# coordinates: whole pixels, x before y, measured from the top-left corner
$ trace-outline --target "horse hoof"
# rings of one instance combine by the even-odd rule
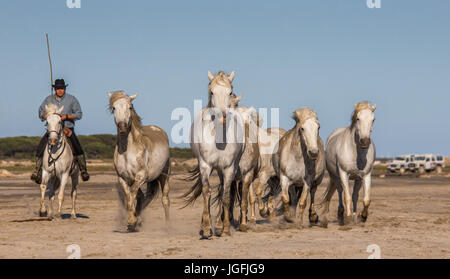
[[[209,230],[209,235],[205,235],[204,232],[204,231],[202,228],[199,233],[199,235],[202,237],[199,239],[203,240],[212,238],[211,237],[213,232],[212,233],[212,229]]]
[[[76,214],[72,214],[71,217],[71,219],[76,220],[74,219],[78,219],[77,218]]]
[[[262,209],[264,210],[260,210],[260,216],[263,218],[267,218],[269,217],[269,213],[267,209]]]
[[[285,221],[289,223],[293,223],[294,221],[293,217],[290,215],[286,215],[285,213],[284,217]]]
[[[359,220],[364,223],[367,221],[367,216],[359,215]]]
[[[137,223],[132,223],[134,224],[128,224],[127,227],[127,231],[130,232],[137,232]]]
[[[239,229],[240,229],[241,232],[247,232],[247,225],[243,224],[241,224]]]
[[[47,211],[42,212],[41,210],[39,213],[40,218],[41,217],[47,217]]]
[[[321,219],[319,226],[323,228],[327,228],[328,226],[328,221],[325,217],[322,221]]]
[[[309,220],[311,224],[317,224],[319,221],[318,215],[316,214],[311,215],[309,216]]]
[[[215,228],[214,233],[217,237],[219,237],[223,234],[223,230],[225,229],[221,228]]]

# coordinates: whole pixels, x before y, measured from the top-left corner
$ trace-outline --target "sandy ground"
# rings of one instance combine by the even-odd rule
[[[424,178],[388,176],[384,178],[373,177],[372,202],[367,223],[341,227],[336,223],[337,198],[335,194],[330,209],[328,228],[310,227],[299,229],[294,225],[286,224],[281,217],[269,222],[258,216],[257,223],[251,227],[247,233],[232,230],[232,236],[214,237],[210,240],[199,240],[198,234],[202,209],[200,200],[192,207],[179,209],[183,203],[178,197],[191,185],[171,177],[171,221],[166,225],[160,199],[154,201],[143,213],[143,226],[140,232],[127,234],[125,215],[119,204],[115,187],[116,177],[112,174],[94,174],[89,182],[80,184],[78,199],[78,219],[70,219],[70,187],[66,187],[66,195],[63,218],[49,221],[15,222],[38,216],[40,188],[29,180],[25,175],[0,179],[0,258],[67,258],[71,253],[66,250],[69,244],[79,244],[81,258],[367,258],[371,253],[366,251],[369,244],[379,245],[382,258],[450,258],[450,178],[445,176]],[[326,179],[318,190],[319,197],[326,185]]]

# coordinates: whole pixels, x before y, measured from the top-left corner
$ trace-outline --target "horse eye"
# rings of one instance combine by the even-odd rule
[[[302,126],[301,130],[304,131],[304,128]]]
[[[232,92],[228,95],[232,96]]]
[[[115,111],[115,107],[113,107],[112,109],[113,113]]]
[[[361,119],[358,118],[355,120],[359,121]]]

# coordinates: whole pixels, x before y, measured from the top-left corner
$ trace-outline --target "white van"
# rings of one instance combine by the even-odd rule
[[[405,155],[401,155],[396,157],[388,163],[387,170],[393,173],[398,172],[401,174],[404,174],[408,169],[409,171],[409,164],[413,162],[414,160],[415,155],[409,154]]]

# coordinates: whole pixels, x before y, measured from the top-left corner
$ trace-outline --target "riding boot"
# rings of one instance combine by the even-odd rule
[[[36,182],[36,183],[40,185],[42,181],[42,168],[43,158],[41,157],[36,157],[36,163],[35,170],[32,174],[30,178],[31,178],[31,180]]]
[[[79,154],[76,158],[77,163],[81,172],[81,176],[83,181],[88,181],[90,177],[87,171],[87,167],[86,160],[84,154],[80,155]]]

